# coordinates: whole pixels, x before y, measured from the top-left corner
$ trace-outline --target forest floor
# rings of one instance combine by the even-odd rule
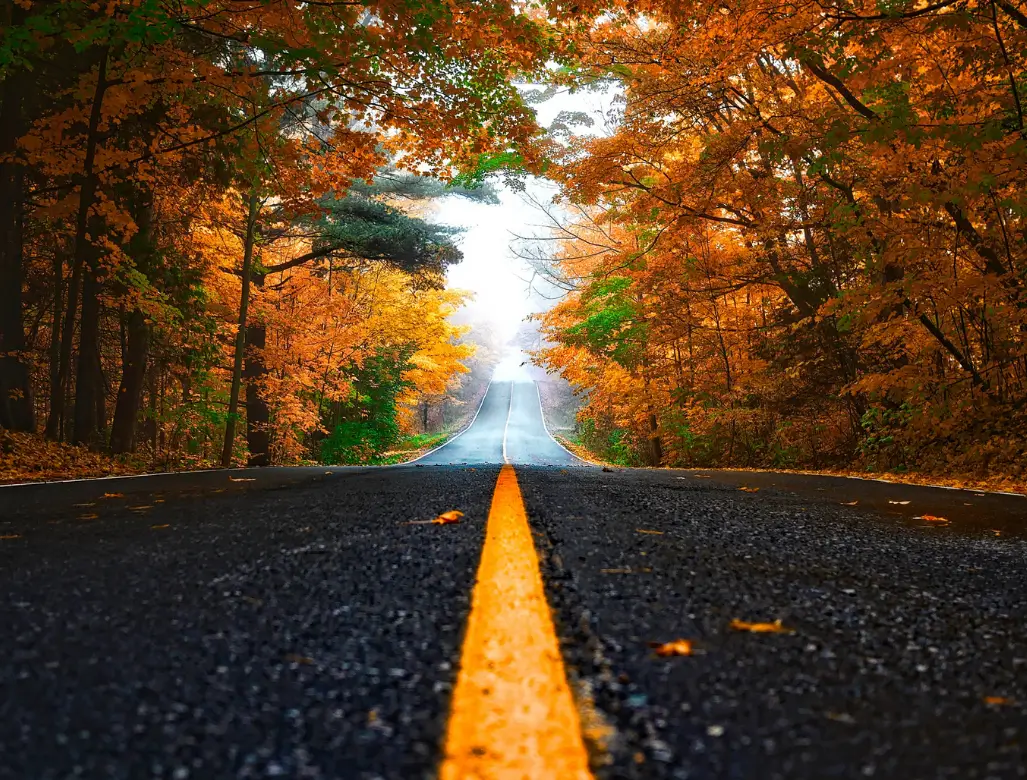
[[[869,480],[900,484],[984,491],[1027,496],[1027,482],[1022,478],[1003,475],[990,475],[983,477],[966,474],[951,474],[921,473],[914,471],[871,471],[857,468],[845,469],[768,468],[712,467],[698,467],[682,465],[660,468],[695,470],[724,473],[744,473],[787,474],[840,477]],[[629,468],[622,465],[607,462],[580,443],[572,432],[564,430],[553,434],[561,444],[583,460],[609,468]]]
[[[51,441],[40,435],[0,431],[0,484],[86,478],[144,473],[154,470],[142,461],[120,458],[95,452],[85,448]]]

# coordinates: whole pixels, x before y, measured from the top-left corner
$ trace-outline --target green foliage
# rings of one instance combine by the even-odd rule
[[[629,369],[636,365],[640,346],[645,344],[648,328],[640,319],[639,308],[631,293],[632,281],[624,277],[609,277],[592,283],[582,297],[585,313],[583,320],[562,332],[566,343],[584,346],[596,355],[604,356]]]
[[[482,155],[478,156],[472,169],[462,172],[453,178],[453,182],[457,187],[472,189],[481,187],[489,176],[503,171],[521,174],[526,172],[524,157],[519,153],[514,151],[502,152],[504,153]]]
[[[327,198],[321,201],[324,212],[311,227],[318,234],[312,246],[314,251],[329,250],[334,254],[343,254],[363,260],[384,262],[408,272],[422,271],[426,270],[440,272],[448,265],[462,260],[462,254],[455,244],[459,229],[427,222],[381,202],[364,197],[351,195],[341,198]]]
[[[578,441],[588,450],[596,454],[601,460],[618,465],[627,466],[635,466],[643,464],[639,454],[632,442],[630,432],[615,426],[607,421],[599,422],[591,418],[584,418],[579,423]]]
[[[383,454],[397,443],[400,432],[397,404],[398,395],[411,384],[403,380],[402,375],[409,366],[410,349],[395,351],[382,350],[355,368],[352,375],[353,391],[347,402],[334,406],[331,432],[321,447],[321,462],[337,465],[380,462]]]

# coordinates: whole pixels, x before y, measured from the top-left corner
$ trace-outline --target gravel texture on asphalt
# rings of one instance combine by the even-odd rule
[[[533,384],[496,382],[470,430],[416,465],[374,469],[270,468],[0,488],[0,780],[302,778],[357,780],[434,778],[498,465],[445,466],[501,462],[504,438],[524,495],[571,683],[582,698],[585,730],[594,740],[597,779],[718,780],[845,778],[997,780],[1027,777],[1027,540],[1027,499],[799,475],[601,469],[584,466],[547,436]],[[681,638],[694,642],[691,656],[658,658],[648,646]],[[730,628],[731,620],[781,624],[792,633],[753,633]],[[467,513],[457,525],[411,524],[453,509]],[[926,513],[952,518],[951,524],[914,519]]]
[[[417,778],[434,776],[490,499],[499,468],[407,469],[328,475],[320,482],[202,497],[170,495],[165,504],[137,490],[127,497],[98,498],[85,507],[47,505],[45,511],[6,516],[0,546],[0,779],[121,778]],[[453,508],[467,513],[461,524],[445,526],[403,523],[428,519]]]
[[[829,501],[769,490],[742,493],[737,486],[656,471],[521,469],[517,472],[544,562],[544,572],[571,676],[590,690],[616,730],[600,778],[892,778],[1027,778],[1027,614],[1024,597],[1027,543],[922,524],[918,527]],[[697,651],[689,657],[657,658],[646,643],[691,639]],[[781,622],[795,633],[752,633],[729,628],[731,621]]]

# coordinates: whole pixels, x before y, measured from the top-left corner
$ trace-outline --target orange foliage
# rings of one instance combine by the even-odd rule
[[[564,79],[614,83],[624,98],[617,128],[608,135],[550,143],[551,173],[584,216],[548,270],[572,292],[543,322],[551,344],[539,357],[587,394],[581,417],[582,440],[601,456],[622,463],[821,467],[858,461],[866,467],[1019,474],[1027,460],[1027,232],[1027,149],[1024,116],[1027,23],[1011,4],[922,3],[863,0],[837,5],[784,6],[753,0],[717,4],[648,0],[590,5],[596,16],[576,28],[578,62]]]

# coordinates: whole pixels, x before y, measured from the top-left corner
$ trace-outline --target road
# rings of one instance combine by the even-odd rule
[[[424,459],[402,467],[240,470],[0,488],[0,778],[450,778],[460,777],[741,779],[750,778],[1019,778],[1027,776],[1027,612],[1024,599],[1027,499],[827,478],[704,471],[602,469],[577,462],[546,435],[533,384],[493,383],[470,430]],[[650,644],[690,639],[691,655],[659,658]],[[455,525],[423,523],[450,509],[465,513]],[[775,626],[773,633],[732,628],[734,620]],[[914,519],[926,515],[949,517],[952,523]]]

